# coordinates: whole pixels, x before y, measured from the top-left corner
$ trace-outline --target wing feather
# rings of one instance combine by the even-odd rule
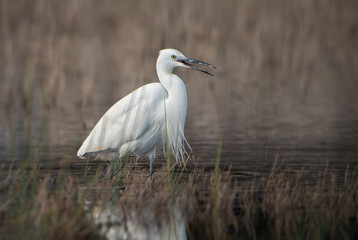
[[[159,111],[162,107],[162,103],[165,98],[167,98],[167,92],[161,84],[157,83],[151,83],[139,88],[120,100],[109,109],[102,117],[95,126],[78,151],[77,155],[81,157],[87,153],[91,153],[111,149],[116,149],[125,143],[136,139],[147,131],[151,127],[151,123],[156,122],[156,111]]]

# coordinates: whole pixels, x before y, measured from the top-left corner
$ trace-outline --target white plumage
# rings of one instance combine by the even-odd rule
[[[213,75],[191,63],[207,65],[215,69],[215,67],[207,63],[185,57],[182,53],[173,49],[165,49],[160,51],[156,66],[158,77],[160,82],[148,84],[139,88],[120,100],[115,104],[106,112],[95,126],[78,151],[77,156],[82,157],[88,153],[99,153],[106,150],[114,150],[120,159],[132,154],[147,156],[150,160],[150,172],[153,173],[153,167],[156,154],[156,150],[158,146],[164,146],[168,142],[170,151],[177,161],[183,161],[187,155],[185,148],[185,143],[190,147],[185,138],[184,133],[184,128],[187,111],[187,99],[186,88],[182,80],[176,75],[172,73],[173,69],[177,67],[193,68],[208,74]]]

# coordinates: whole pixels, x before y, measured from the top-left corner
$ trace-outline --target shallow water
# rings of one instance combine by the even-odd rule
[[[357,120],[354,116],[349,119],[339,119],[324,117],[324,119],[304,116],[304,120],[292,118],[283,120],[278,117],[268,115],[262,116],[255,115],[245,116],[239,110],[235,111],[231,110],[225,111],[221,114],[216,114],[209,102],[206,106],[196,103],[189,94],[189,110],[185,132],[192,149],[191,156],[193,161],[189,163],[189,171],[195,166],[211,172],[214,168],[220,141],[222,145],[220,160],[221,169],[226,170],[230,169],[235,179],[246,179],[261,176],[271,170],[274,164],[297,171],[302,169],[311,170],[311,177],[315,178],[315,172],[321,171],[328,166],[331,171],[342,177],[347,169],[353,172],[357,172],[358,141]],[[78,148],[93,125],[88,124],[84,129],[82,123],[61,118],[61,126],[55,130],[51,129],[51,124],[40,125],[29,133],[26,128],[11,130],[3,127],[0,149],[1,153],[2,175],[6,175],[7,170],[12,161],[16,162],[22,160],[29,163],[39,160],[39,166],[45,173],[49,170],[54,174],[61,169],[77,176],[84,181],[83,175],[86,167],[91,166],[93,171],[99,166],[106,167],[108,163],[77,159],[76,154]],[[154,166],[158,171],[167,164],[163,154],[160,150]],[[149,161],[141,158],[138,163],[139,168],[149,168]],[[109,104],[98,104],[97,108],[105,112]],[[99,118],[100,114],[93,113],[89,118],[94,119]],[[45,122],[45,120],[32,117],[33,122]],[[6,126],[6,119],[2,116],[1,120],[2,126]],[[29,138],[28,133],[37,136]],[[196,81],[208,81],[207,79]],[[190,93],[190,85],[187,89]]]

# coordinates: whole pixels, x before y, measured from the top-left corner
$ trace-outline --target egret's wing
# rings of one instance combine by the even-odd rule
[[[109,149],[115,149],[121,146],[122,144],[135,139],[142,135],[148,130],[155,119],[156,115],[156,111],[163,107],[163,101],[167,96],[166,90],[158,83],[151,83],[139,88],[120,100],[107,111],[95,126],[78,151],[77,155],[80,157],[87,153],[101,151]]]

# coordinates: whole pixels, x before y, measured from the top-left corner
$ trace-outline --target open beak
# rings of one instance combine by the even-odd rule
[[[189,58],[183,58],[176,61],[180,62],[189,67],[200,71],[209,75],[214,76],[213,71],[211,72],[205,70],[197,66],[198,65],[202,65],[210,67],[212,70],[216,69],[216,67],[208,63],[201,61]]]

